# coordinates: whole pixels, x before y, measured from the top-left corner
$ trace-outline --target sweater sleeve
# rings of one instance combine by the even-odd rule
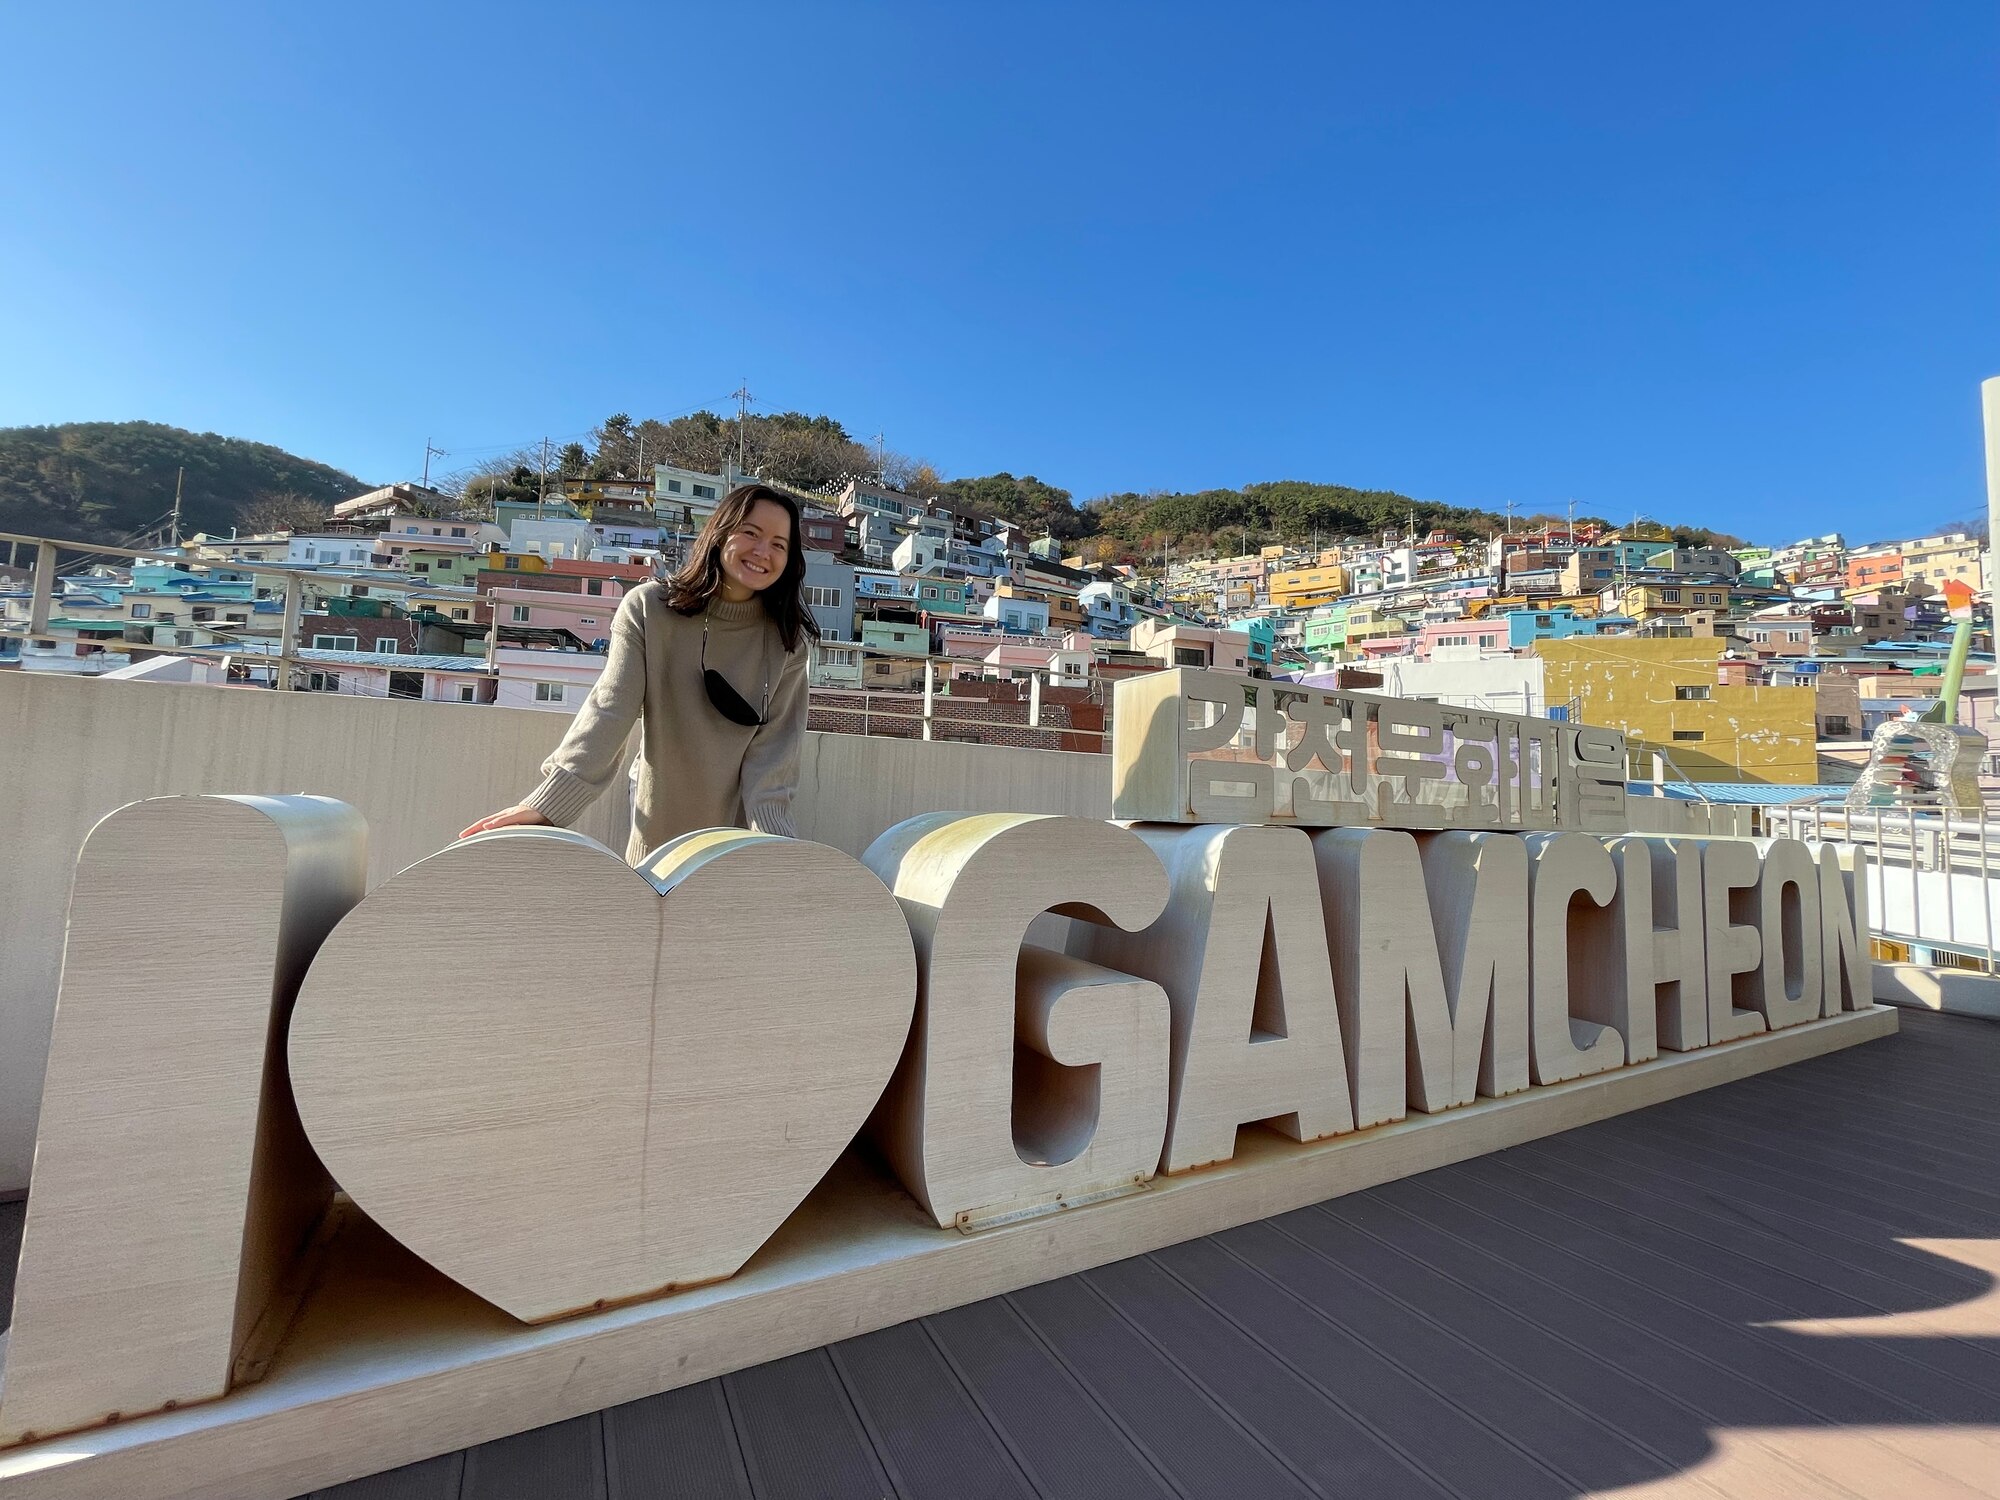
[[[792,804],[798,780],[801,747],[809,709],[807,662],[809,650],[803,641],[798,649],[787,655],[766,723],[756,731],[742,761],[740,786],[746,819],[756,831],[797,838]]]
[[[644,705],[648,672],[645,620],[638,589],[626,594],[614,619],[606,665],[558,747],[541,766],[544,780],[520,805],[537,810],[557,826],[570,827],[608,786],[623,760],[623,750]]]

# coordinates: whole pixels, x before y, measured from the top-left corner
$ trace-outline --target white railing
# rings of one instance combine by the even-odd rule
[[[1947,810],[1909,806],[1850,809],[1841,804],[1817,803],[1767,808],[1762,815],[1766,834],[1851,847],[1867,860],[1870,910],[1879,938],[1913,949],[1959,956],[1980,966],[1989,976],[2000,973],[2000,804]]]

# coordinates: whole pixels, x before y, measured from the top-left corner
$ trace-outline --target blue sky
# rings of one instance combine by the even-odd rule
[[[955,475],[1029,471],[1078,495],[1300,478],[1397,489],[1453,504],[1661,516],[1775,541],[1838,527],[1860,541],[1982,512],[1977,382],[2000,367],[2000,4],[1582,4],[1048,5],[48,5],[11,7],[0,25],[11,64],[0,113],[0,424],[141,417],[272,442],[378,481],[415,476],[428,437],[463,461],[502,446],[581,432],[612,410],[662,416],[725,399],[745,378],[763,406],[823,411]]]

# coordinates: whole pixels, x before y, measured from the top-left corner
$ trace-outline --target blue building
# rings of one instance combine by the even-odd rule
[[[1509,629],[1509,648],[1519,650],[1541,640],[1560,639],[1580,635],[1616,635],[1630,630],[1635,623],[1632,618],[1620,615],[1580,616],[1571,605],[1561,605],[1545,610],[1516,610],[1507,612],[1503,617]]]

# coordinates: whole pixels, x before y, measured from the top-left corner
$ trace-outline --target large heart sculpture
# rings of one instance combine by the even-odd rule
[[[662,847],[636,872],[590,838],[557,830],[509,830],[468,839],[405,869],[374,890],[326,939],[303,982],[288,1041],[291,1079],[305,1128],[338,1184],[388,1233],[475,1293],[529,1322],[733,1275],[800,1202],[862,1126],[893,1073],[912,1019],[916,981],[912,942],[896,899],[860,863],[829,847],[726,829],[693,834]]]

